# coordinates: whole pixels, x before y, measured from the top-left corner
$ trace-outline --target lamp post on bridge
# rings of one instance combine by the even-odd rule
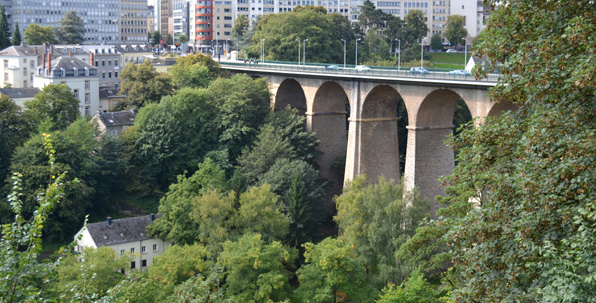
[[[346,66],[346,41],[345,39],[341,39],[342,42],[343,40],[344,48],[344,65],[343,67],[345,70]]]
[[[467,64],[467,41],[465,37],[461,39],[464,40],[465,50],[465,56],[464,69],[464,71]]]
[[[355,40],[355,65],[358,65],[358,41],[362,40],[360,39],[362,38],[359,38]]]
[[[398,58],[398,71],[401,70],[400,64],[401,62],[401,41],[400,39],[396,39],[398,42],[398,51],[397,49],[398,54],[396,55],[400,56]]]
[[[260,39],[261,43],[261,63],[264,63],[264,43],[265,39]]]
[[[422,38],[424,39],[421,39],[421,68],[423,68],[423,41],[427,39],[426,38]]]
[[[309,39],[305,39],[304,41],[303,39],[303,60],[302,62],[305,67],[306,64],[306,55],[305,57],[306,49],[306,43],[308,40]]]
[[[301,40],[298,38],[299,39],[295,39],[299,42],[298,49],[298,66],[300,66],[301,54]]]

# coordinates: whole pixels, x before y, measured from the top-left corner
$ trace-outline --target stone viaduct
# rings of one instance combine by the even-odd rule
[[[422,196],[432,199],[444,191],[437,178],[449,175],[454,167],[454,153],[444,142],[453,131],[453,116],[458,100],[463,99],[473,118],[498,115],[503,111],[515,108],[510,104],[491,102],[487,94],[490,87],[494,86],[496,82],[469,81],[407,77],[392,77],[326,73],[322,70],[311,72],[272,70],[264,66],[252,67],[222,65],[232,73],[245,73],[255,77],[266,77],[272,94],[272,108],[281,108],[290,105],[306,116],[308,130],[315,131],[320,141],[319,149],[324,153],[317,161],[322,176],[341,186],[346,181],[364,173],[371,182],[382,175],[400,181],[400,175],[396,111],[401,96],[407,110],[408,124],[404,180],[407,188],[418,187]],[[346,159],[344,180],[338,180],[331,168],[332,160],[345,155]],[[349,102],[349,112],[346,111],[346,102]]]

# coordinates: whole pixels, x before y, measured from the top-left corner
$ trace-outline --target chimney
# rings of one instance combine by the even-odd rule
[[[106,221],[108,226],[111,226],[112,224],[112,218],[109,216],[108,216]]]
[[[38,51],[37,47],[34,47],[35,51],[35,55],[38,55]]]
[[[151,213],[150,216],[150,220],[152,223],[155,219],[155,214]]]
[[[89,64],[93,66],[95,66],[94,57],[94,53],[92,52],[88,53],[90,54],[90,62]]]
[[[47,54],[47,58],[46,60],[47,66],[47,70],[48,74],[50,73],[51,69],[51,59],[52,55],[51,52]]]
[[[69,56],[72,57],[73,57],[73,54],[70,50],[69,52]]]
[[[43,72],[46,67],[46,54],[42,54],[42,69],[41,67],[42,72],[43,74]]]

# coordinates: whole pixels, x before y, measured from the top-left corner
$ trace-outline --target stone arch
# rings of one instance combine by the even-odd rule
[[[339,172],[331,164],[340,162],[342,158],[345,159],[347,146],[346,119],[347,114],[346,105],[348,102],[348,97],[343,87],[336,82],[328,81],[322,84],[317,90],[314,96],[311,112],[307,112],[307,123],[320,141],[318,148],[323,154],[316,159],[320,169],[321,176],[332,182],[332,186],[328,187],[327,194],[328,198],[341,193],[343,182],[343,171]]]
[[[284,108],[289,105],[293,108],[298,109],[298,114],[303,116],[306,112],[307,108],[307,104],[305,94],[303,89],[299,82],[294,79],[285,79],[279,86],[275,96],[275,100],[274,109],[279,109]]]
[[[501,115],[504,111],[513,111],[518,109],[518,106],[517,106],[512,103],[508,101],[499,101],[501,102],[496,102],[492,103],[492,105],[487,115],[487,117],[493,117]]]
[[[436,196],[444,193],[444,189],[439,182],[440,177],[450,175],[455,165],[454,152],[444,143],[453,132],[453,118],[460,95],[451,90],[445,89],[438,89],[433,91],[424,98],[416,113],[411,113],[416,119],[408,127],[408,143],[406,155],[405,182],[407,189],[417,187],[423,197],[434,200]],[[431,209],[431,215],[435,213],[439,206],[436,202]],[[469,102],[465,104],[469,111]]]
[[[362,105],[362,109],[360,119],[349,119],[359,124],[360,135],[360,170],[359,174],[366,174],[369,182],[375,182],[378,177],[382,175],[389,179],[395,179],[398,183],[400,178],[399,159],[399,152],[397,126],[397,109],[401,96],[393,87],[386,85],[377,85],[366,96]]]

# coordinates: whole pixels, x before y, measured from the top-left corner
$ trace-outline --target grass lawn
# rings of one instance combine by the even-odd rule
[[[437,63],[444,63],[451,64],[464,65],[465,58],[465,54],[463,53],[431,53],[431,57],[432,59],[431,61],[437,65]],[[468,52],[468,57],[469,59],[470,52]]]
[[[451,70],[458,69],[463,69],[466,67],[462,64],[457,64],[439,63],[434,63],[434,66],[437,68],[447,69]]]

